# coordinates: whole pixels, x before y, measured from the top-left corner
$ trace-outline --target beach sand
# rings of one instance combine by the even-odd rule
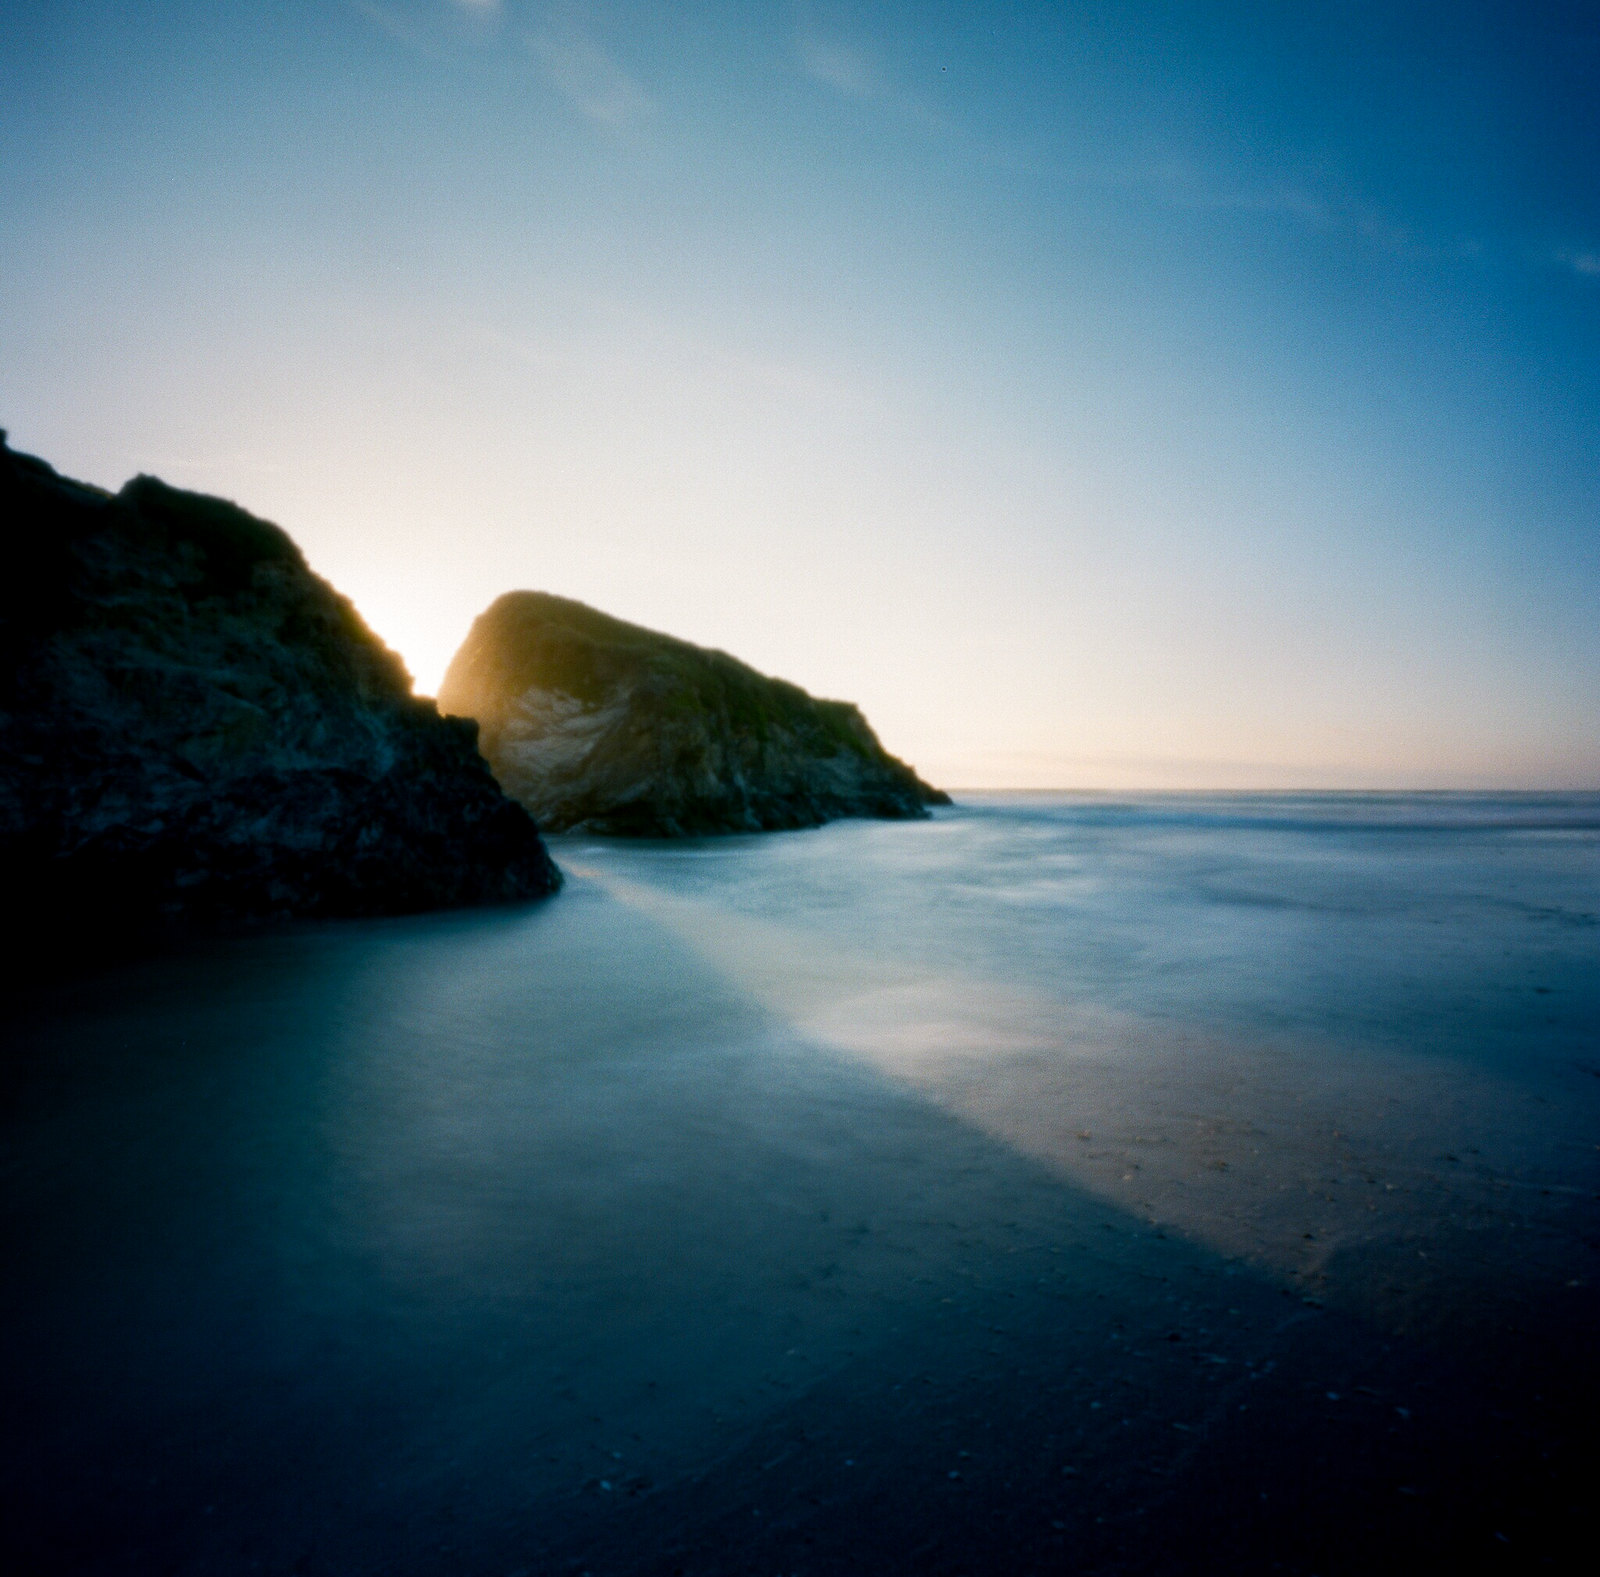
[[[1428,882],[1389,849],[1287,878],[1283,841],[1264,833],[1220,875],[1214,838],[1193,855],[1067,841],[1022,847],[1008,876],[991,840],[1033,837],[1005,804],[938,823],[676,847],[558,843],[569,890],[543,907],[298,928],[208,945],[25,993],[7,1024],[5,1310],[7,1564],[31,1572],[578,1573],[1190,1572],[1538,1569],[1583,1528],[1593,1466],[1600,1114],[1591,834],[1431,853]]]

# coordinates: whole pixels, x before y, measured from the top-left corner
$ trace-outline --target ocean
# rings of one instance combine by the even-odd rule
[[[3,1139],[6,1281],[0,1324],[7,1411],[4,1532],[11,1570],[149,1573],[1327,1571],[1534,1558],[1576,1527],[1591,1461],[1600,1179],[1600,795],[969,795],[925,823],[840,822],[812,832],[662,843],[554,838],[567,891],[537,906],[298,927],[195,946],[19,992],[7,1011]]]

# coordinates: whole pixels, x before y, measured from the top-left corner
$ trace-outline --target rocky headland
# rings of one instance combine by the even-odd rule
[[[440,710],[477,720],[480,746],[500,784],[550,831],[579,830],[624,836],[662,837],[803,828],[846,817],[918,818],[949,799],[884,750],[857,706],[814,698],[795,685],[762,675],[731,656],[615,619],[574,600],[524,590],[500,597],[476,622],[451,664],[439,693]]]
[[[138,476],[115,495],[60,477],[46,463],[11,451],[0,433],[0,510],[7,573],[0,585],[0,856],[12,918],[37,938],[96,947],[174,930],[300,915],[375,915],[543,896],[561,881],[529,814],[501,793],[476,749],[474,725],[412,695],[404,665],[364,625],[351,604],[313,573],[284,531],[228,503]]]

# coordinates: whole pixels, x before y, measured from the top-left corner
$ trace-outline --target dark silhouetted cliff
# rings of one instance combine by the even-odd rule
[[[949,799],[884,750],[857,707],[848,703],[815,699],[794,685],[761,675],[732,657],[625,623],[569,599],[519,591],[500,598],[478,619],[451,664],[439,694],[440,709],[478,720],[481,747],[502,786],[553,831],[577,828],[604,833],[656,837],[810,827],[841,817],[916,818]]]
[[[0,586],[0,855],[12,917],[41,936],[99,946],[170,929],[297,915],[371,915],[548,895],[561,882],[531,818],[500,792],[477,752],[473,727],[412,696],[402,663],[363,624],[351,605],[311,571],[287,534],[228,503],[138,477],[114,496],[60,477],[43,462],[11,452],[0,433],[0,519],[6,567]]]

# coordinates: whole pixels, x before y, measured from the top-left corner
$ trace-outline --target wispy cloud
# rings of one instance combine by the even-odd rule
[[[488,42],[497,33],[502,9],[501,0],[348,0],[349,6],[399,44],[427,58],[443,59],[463,41],[481,45]]]
[[[1354,236],[1395,257],[1417,260],[1486,261],[1483,243],[1473,238],[1432,236],[1401,220],[1355,191],[1334,171],[1305,170],[1256,183],[1223,177],[1181,157],[1120,170],[1081,171],[1071,178],[1080,184],[1141,194],[1170,209],[1259,217],[1315,233]]]
[[[823,39],[803,30],[796,42],[796,57],[801,70],[808,77],[847,97],[864,101],[879,97],[885,85],[873,66],[860,51],[837,41]]]
[[[584,26],[576,6],[558,3],[545,7],[542,23],[520,34],[507,24],[514,18],[503,0],[347,0],[348,5],[398,43],[426,58],[448,60],[464,45],[477,49],[502,43],[527,49],[543,79],[587,119],[615,136],[630,131],[653,115],[656,105],[650,94]]]
[[[391,5],[380,4],[377,0],[349,0],[350,7],[396,42],[413,50],[425,51],[433,41],[427,38],[423,29],[413,17]]]
[[[647,91],[569,15],[552,15],[543,28],[527,35],[527,44],[538,61],[547,81],[590,121],[613,133],[624,132],[652,116],[656,105]]]
[[[893,81],[864,48],[826,34],[803,20],[793,36],[793,60],[803,76],[842,97],[860,104],[871,104],[888,119],[924,132],[943,135],[956,130],[946,116],[919,97]]]
[[[1201,161],[1179,155],[1126,166],[1051,167],[1056,180],[1086,189],[1124,193],[1171,209],[1259,218],[1314,234],[1353,237],[1392,257],[1419,263],[1461,263],[1489,269],[1558,270],[1600,283],[1600,249],[1593,245],[1552,248],[1547,241],[1518,242],[1513,239],[1442,233],[1404,219],[1357,191],[1337,170],[1305,165],[1276,179],[1267,176],[1256,183],[1207,169]],[[1029,167],[1044,169],[1036,159]]]

